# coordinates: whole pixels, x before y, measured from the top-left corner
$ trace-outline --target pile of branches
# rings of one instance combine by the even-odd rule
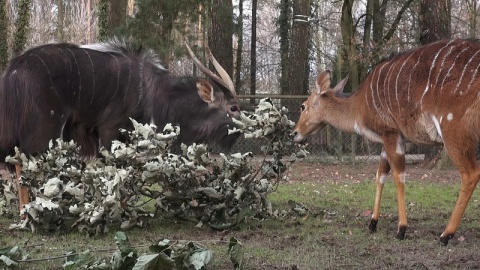
[[[294,123],[286,118],[286,108],[279,109],[268,99],[263,99],[253,113],[243,114],[236,122],[238,127],[228,132],[242,132],[246,138],[264,138],[268,142],[262,147],[263,157],[255,157],[250,153],[243,153],[211,155],[206,144],[182,145],[182,154],[175,154],[168,150],[180,132],[179,127],[168,125],[159,133],[154,125],[143,125],[133,121],[134,131],[120,130],[128,138],[126,142],[114,141],[110,150],[102,148],[97,159],[86,160],[81,158],[76,143],[58,140],[50,143],[48,152],[35,156],[27,156],[17,151],[15,155],[7,158],[7,162],[21,165],[23,169],[21,180],[22,184],[29,187],[33,200],[19,213],[25,218],[18,223],[12,224],[11,228],[38,230],[44,229],[49,231],[74,228],[92,235],[106,232],[111,228],[124,230],[136,226],[144,226],[149,222],[165,219],[180,219],[194,222],[198,226],[209,226],[216,229],[225,229],[234,227],[247,218],[265,218],[272,215],[272,207],[267,195],[274,191],[279,183],[287,180],[288,167],[298,159],[306,156],[306,151],[300,146],[292,144],[290,134]],[[10,183],[3,186],[3,196],[0,200],[0,211],[6,212],[16,200],[15,184]]]

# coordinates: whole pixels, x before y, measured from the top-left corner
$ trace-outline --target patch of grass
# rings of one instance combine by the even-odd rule
[[[438,235],[445,227],[454,205],[460,188],[458,183],[444,184],[411,179],[407,184],[406,195],[409,224],[406,241],[399,241],[394,238],[397,228],[397,214],[396,193],[394,185],[390,180],[384,190],[378,232],[372,234],[368,230],[369,217],[368,210],[372,209],[375,192],[375,184],[373,180],[350,182],[343,181],[338,183],[296,182],[280,185],[277,191],[269,196],[275,209],[289,209],[289,200],[302,204],[310,210],[310,215],[268,220],[249,220],[237,230],[215,231],[208,228],[195,228],[194,224],[177,222],[166,220],[153,220],[148,228],[136,228],[126,232],[133,246],[138,246],[139,253],[147,252],[146,246],[163,239],[198,241],[214,251],[214,260],[208,269],[233,269],[227,253],[229,237],[236,237],[245,247],[245,269],[450,269],[473,269],[479,265],[478,250],[480,243],[480,220],[477,215],[480,205],[478,191],[474,195],[468,207],[456,237],[445,248],[438,243]],[[58,256],[68,251],[101,250],[94,253],[99,257],[109,258],[115,247],[113,238],[115,232],[97,237],[88,237],[81,233],[73,232],[65,233],[59,232],[50,234],[13,231],[7,229],[11,221],[5,218],[0,218],[0,247],[18,245],[28,253],[30,258],[44,258]],[[61,269],[62,260],[51,260],[32,263],[22,263],[20,269]]]

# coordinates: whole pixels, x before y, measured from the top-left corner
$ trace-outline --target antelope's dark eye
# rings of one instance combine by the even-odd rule
[[[302,113],[305,109],[305,105],[303,103],[301,106],[301,111]]]
[[[230,107],[230,111],[233,112],[235,112],[239,110],[237,106],[235,105],[234,105]]]

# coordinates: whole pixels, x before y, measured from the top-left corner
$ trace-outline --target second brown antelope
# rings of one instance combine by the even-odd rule
[[[370,231],[375,232],[379,218],[381,197],[386,177],[391,170],[396,187],[398,207],[398,230],[395,238],[404,239],[407,227],[407,218],[405,202],[405,139],[418,144],[430,145],[443,144],[449,156],[461,174],[461,186],[456,203],[447,226],[440,237],[440,242],[446,245],[456,232],[458,228],[466,207],[480,178],[480,169],[475,156],[480,139],[480,42],[475,40],[443,40],[420,47],[395,56],[379,64],[374,68],[351,96],[346,95],[342,92],[348,78],[344,79],[331,89],[331,72],[327,70],[318,75],[315,89],[303,104],[301,115],[294,130],[294,141],[301,142],[309,135],[321,129],[328,123],[344,131],[355,132],[372,141],[382,143],[383,148],[376,176],[376,193],[373,213],[369,227]]]

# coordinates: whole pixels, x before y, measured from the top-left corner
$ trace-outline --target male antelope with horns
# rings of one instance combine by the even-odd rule
[[[399,219],[396,238],[404,240],[407,227],[407,218],[405,202],[405,150],[404,143],[406,139],[414,143],[428,145],[443,144],[450,158],[461,174],[461,188],[454,208],[447,226],[440,237],[440,242],[446,245],[456,232],[467,205],[480,178],[480,168],[477,162],[475,153],[480,140],[480,42],[475,40],[442,40],[400,54],[379,64],[374,68],[350,97],[342,93],[347,77],[331,90],[331,72],[327,70],[318,75],[315,89],[303,104],[301,115],[294,129],[294,142],[301,142],[310,134],[320,130],[328,123],[342,130],[360,134],[372,141],[382,143],[383,148],[376,176],[376,192],[374,208],[369,227],[370,231],[375,232],[380,213],[380,201],[386,177],[391,170],[396,187]]]
[[[171,148],[180,151],[180,144],[205,143],[215,144],[228,149],[233,145],[239,134],[229,134],[228,130],[235,125],[232,118],[238,118],[240,114],[239,101],[230,77],[214,58],[207,46],[207,54],[214,65],[219,75],[207,69],[195,56],[187,45],[188,51],[194,62],[213,81],[213,85],[204,79],[173,76],[164,68],[152,50],[142,48],[131,42],[125,43],[114,40],[110,42],[78,46],[80,45],[62,43],[48,44],[32,48],[12,59],[4,74],[0,87],[0,162],[4,162],[6,156],[14,154],[14,148],[18,147],[25,155],[34,154],[47,150],[49,141],[58,138],[68,141],[73,140],[80,146],[80,154],[85,157],[95,156],[100,146],[110,147],[112,140],[119,139],[119,128],[133,128],[130,117],[141,123],[155,123],[160,131],[168,123],[180,126],[181,131],[177,140]],[[19,202],[20,208],[29,202],[28,189],[19,187]],[[18,178],[21,167],[16,166]]]

